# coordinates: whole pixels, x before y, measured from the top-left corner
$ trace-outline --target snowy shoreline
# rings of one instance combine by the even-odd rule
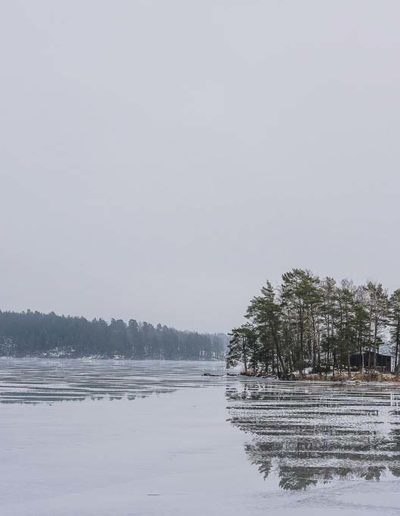
[[[284,379],[278,378],[277,376],[259,373],[254,373],[249,371],[237,373],[239,377],[250,378],[258,378],[272,381],[299,382],[319,382],[355,384],[383,383],[388,384],[392,384],[398,386],[400,383],[400,376],[390,373],[380,373],[374,372],[368,373],[352,372],[349,376],[348,373],[343,373],[334,375],[316,374],[305,374],[301,375],[298,373],[293,374],[292,377]]]

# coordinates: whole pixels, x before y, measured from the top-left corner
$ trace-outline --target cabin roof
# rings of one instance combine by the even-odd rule
[[[377,352],[376,355],[379,356],[384,357],[388,357],[392,358],[393,356],[393,354],[389,352],[390,353],[384,352],[386,353],[381,353]],[[350,355],[352,356],[359,356],[360,354],[360,352],[355,352]],[[370,352],[369,351],[367,350],[362,353],[366,354]],[[371,354],[373,354],[373,351],[371,351]]]

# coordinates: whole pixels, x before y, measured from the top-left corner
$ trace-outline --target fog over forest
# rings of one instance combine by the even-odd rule
[[[21,313],[0,311],[0,356],[18,357],[29,356],[67,358],[87,357],[143,359],[196,360],[223,359],[227,340],[224,334],[212,335],[186,331],[179,331],[160,324],[156,326],[145,322],[139,323],[131,318],[127,324],[122,320],[112,319],[110,324],[100,318],[89,321],[82,317],[68,317],[29,311]]]

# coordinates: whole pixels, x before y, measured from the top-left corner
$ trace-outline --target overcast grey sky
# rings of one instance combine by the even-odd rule
[[[0,217],[0,308],[17,310],[30,309],[88,316],[133,318],[204,331],[225,331],[239,323],[248,301],[268,278],[277,283],[282,273],[293,267],[307,267],[322,275],[380,280],[389,288],[399,287],[400,93],[400,2],[380,0],[289,1],[219,0],[3,0],[0,4]]]

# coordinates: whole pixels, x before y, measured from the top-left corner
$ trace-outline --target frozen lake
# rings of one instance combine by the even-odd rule
[[[203,376],[204,372],[224,375],[223,363],[86,360],[0,359],[0,516],[110,515],[115,516],[294,515],[345,515],[400,514],[400,390],[388,385],[344,386],[329,384],[272,382],[221,376]]]

